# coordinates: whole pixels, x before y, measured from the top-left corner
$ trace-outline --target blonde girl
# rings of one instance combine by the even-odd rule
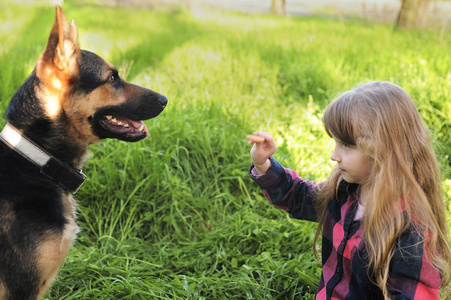
[[[266,131],[253,133],[264,138],[263,142],[250,142],[253,146],[251,150],[252,165],[249,171],[250,175],[263,190],[264,194],[272,204],[287,211],[295,218],[319,222],[314,245],[322,235],[322,262],[323,268],[316,299],[439,299],[439,287],[445,288],[450,282],[451,251],[449,244],[445,208],[442,194],[440,170],[428,133],[414,104],[408,94],[401,87],[389,82],[369,82],[342,94],[330,103],[324,113],[323,122],[327,133],[336,142],[331,158],[337,164],[328,179],[321,184],[303,179],[294,171],[282,167],[272,156],[278,150],[274,140]]]

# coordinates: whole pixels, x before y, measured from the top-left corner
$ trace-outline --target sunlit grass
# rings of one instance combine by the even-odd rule
[[[443,167],[447,202],[450,196],[450,172],[447,154],[451,153],[451,86],[450,34],[439,35],[433,32],[394,32],[390,26],[371,25],[366,22],[311,18],[275,18],[268,16],[216,13],[196,17],[182,10],[170,12],[81,6],[66,3],[63,7],[68,18],[77,20],[82,48],[98,53],[116,65],[127,80],[153,89],[169,97],[169,105],[160,117],[146,122],[151,138],[132,144],[109,139],[91,147],[92,157],[85,167],[88,180],[76,196],[79,204],[78,224],[83,228],[46,300],[48,299],[312,299],[319,279],[320,263],[313,257],[312,242],[315,224],[290,219],[284,212],[271,207],[246,173],[250,164],[249,147],[244,136],[256,130],[271,131],[278,143],[277,159],[306,178],[319,181],[325,179],[333,166],[329,159],[331,144],[321,125],[321,114],[328,102],[339,93],[367,80],[391,80],[405,88],[414,100],[431,132]],[[13,4],[2,4],[0,11],[0,26],[9,30],[0,32],[0,109],[4,111],[11,97],[32,69],[45,45],[54,20],[54,8],[46,6],[24,7]]]

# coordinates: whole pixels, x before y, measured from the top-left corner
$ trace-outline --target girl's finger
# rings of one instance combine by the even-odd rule
[[[265,138],[261,136],[255,135],[246,135],[246,139],[250,140],[250,144],[254,143],[263,142],[265,141]]]

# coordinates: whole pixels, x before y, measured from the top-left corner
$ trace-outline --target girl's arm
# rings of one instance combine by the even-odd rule
[[[294,218],[312,221],[317,221],[316,211],[314,203],[318,186],[315,182],[304,180],[295,172],[289,169],[284,168],[271,156],[277,149],[274,139],[268,133],[262,132],[256,132],[255,135],[259,135],[264,137],[266,141],[255,143],[251,141],[250,143],[254,145],[251,150],[251,157],[253,162],[249,170],[250,177],[261,187],[266,198],[275,206],[289,212]]]
[[[390,276],[388,283],[388,288],[393,300],[409,299],[420,300],[426,299],[430,300],[439,299],[439,289],[441,281],[440,273],[437,269],[433,267],[426,254],[423,238],[418,232],[414,231],[403,235],[391,261]]]

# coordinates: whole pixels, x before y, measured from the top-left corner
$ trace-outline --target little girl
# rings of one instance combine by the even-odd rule
[[[327,133],[336,142],[331,158],[337,164],[329,177],[324,183],[317,183],[303,179],[293,171],[282,167],[272,156],[278,150],[274,140],[266,131],[253,133],[264,138],[263,142],[250,141],[252,164],[249,170],[250,175],[263,190],[264,195],[273,205],[289,212],[294,218],[318,222],[319,226],[314,243],[314,249],[322,232],[322,274],[315,299],[416,299],[420,300],[439,299],[439,287],[447,288],[450,278],[451,252],[448,240],[448,233],[439,166],[425,127],[409,95],[401,87],[389,82],[370,82],[342,94],[328,106],[322,119]]]

